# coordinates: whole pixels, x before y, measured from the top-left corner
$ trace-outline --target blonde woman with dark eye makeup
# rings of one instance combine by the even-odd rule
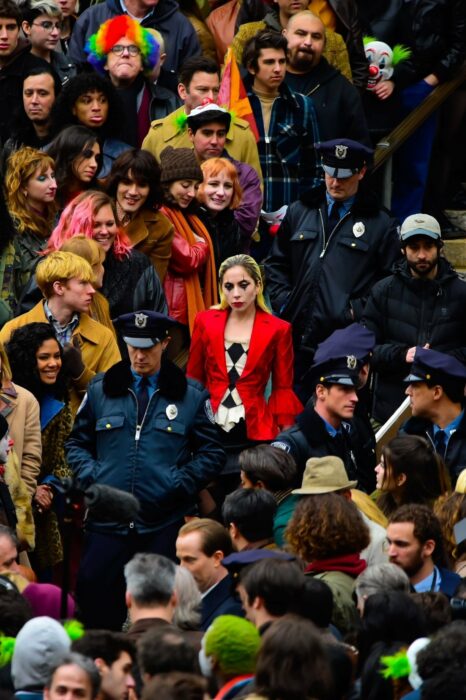
[[[198,314],[195,321],[187,370],[187,375],[201,382],[209,389],[215,421],[222,430],[222,442],[228,454],[227,473],[239,474],[238,455],[241,450],[256,443],[271,440],[283,429],[292,425],[302,406],[293,391],[293,357],[291,325],[273,316],[265,303],[260,268],[249,255],[240,254],[229,258],[221,264],[219,272],[220,305]],[[273,390],[267,402],[265,396],[265,388],[271,376]]]

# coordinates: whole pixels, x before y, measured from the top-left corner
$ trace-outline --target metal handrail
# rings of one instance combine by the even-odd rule
[[[405,117],[405,118],[398,126],[377,144],[374,156],[374,165],[371,172],[374,172],[388,161],[396,151],[416,130],[466,79],[466,62],[459,72],[453,79],[438,86],[425,98],[421,104]]]

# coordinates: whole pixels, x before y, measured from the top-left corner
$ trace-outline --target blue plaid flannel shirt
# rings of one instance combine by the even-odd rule
[[[268,136],[265,136],[261,105],[259,99],[252,90],[252,81],[247,85],[249,98],[259,133],[258,150],[264,182],[264,198],[263,209],[269,212],[277,210],[283,205],[297,200],[302,193],[321,184],[323,180],[323,170],[319,159],[313,145],[320,140],[316,114],[312,98],[291,91],[284,82],[280,87],[280,94],[273,104]]]

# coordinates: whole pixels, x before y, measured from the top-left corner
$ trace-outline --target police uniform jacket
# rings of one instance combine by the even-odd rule
[[[386,210],[380,208],[374,198],[360,190],[349,212],[344,215],[332,231],[328,231],[327,208],[325,189],[309,193],[290,205],[273,244],[271,252],[265,266],[267,288],[275,314],[293,324],[295,350],[308,349],[314,351],[317,345],[335,330],[361,319],[365,303],[373,284],[390,273],[390,269],[400,252],[396,223]]]
[[[314,409],[312,402],[309,402],[302,413],[298,417],[295,426],[279,434],[272,445],[285,450],[292,455],[296,462],[299,474],[303,474],[307,460],[315,457],[319,458],[330,455],[339,457],[344,463],[349,480],[357,480],[358,484],[357,488],[368,493],[372,492],[375,487],[375,476],[374,469],[376,465],[375,446],[375,440],[372,428],[368,429],[360,418],[355,417],[350,421],[345,421],[342,426],[340,434],[334,437],[330,435],[326,428],[324,421]]]
[[[150,398],[141,426],[138,425],[136,396],[133,389],[133,377],[128,361],[120,362],[105,373],[97,376],[89,385],[87,395],[79,411],[67,447],[68,462],[81,488],[86,488],[95,483],[108,485],[133,494],[139,499],[141,510],[133,526],[141,533],[155,531],[180,519],[194,506],[198,492],[223,468],[225,457],[218,440],[208,393],[198,382],[186,379],[182,371],[164,358],[158,378],[158,388]],[[127,524],[89,522],[88,530],[127,533]]]
[[[446,447],[444,461],[449,471],[453,488],[461,471],[466,468],[466,412],[456,430],[451,434],[448,440]],[[402,433],[413,435],[418,435],[427,439],[431,445],[435,448],[433,425],[431,421],[418,417],[413,417],[404,423],[400,431]]]
[[[404,400],[406,386],[402,383],[410,368],[405,359],[408,348],[428,344],[431,349],[452,355],[461,362],[466,363],[466,325],[464,321],[464,311],[466,307],[466,284],[457,274],[445,259],[440,257],[436,279],[431,280],[417,279],[412,276],[405,260],[394,266],[394,274],[376,284],[370,294],[364,313],[364,323],[377,337],[371,364],[377,373],[375,387],[373,416],[384,422]]]

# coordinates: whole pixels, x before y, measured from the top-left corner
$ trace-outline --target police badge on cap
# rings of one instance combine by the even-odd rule
[[[328,141],[314,144],[316,151],[320,154],[324,171],[331,177],[338,178],[347,178],[361,171],[363,167],[371,164],[373,155],[373,150],[360,143],[350,139],[335,139]]]
[[[128,345],[138,348],[150,348],[169,336],[170,329],[179,324],[173,319],[168,316],[154,311],[146,310],[142,310],[122,315],[113,321],[115,327]]]

